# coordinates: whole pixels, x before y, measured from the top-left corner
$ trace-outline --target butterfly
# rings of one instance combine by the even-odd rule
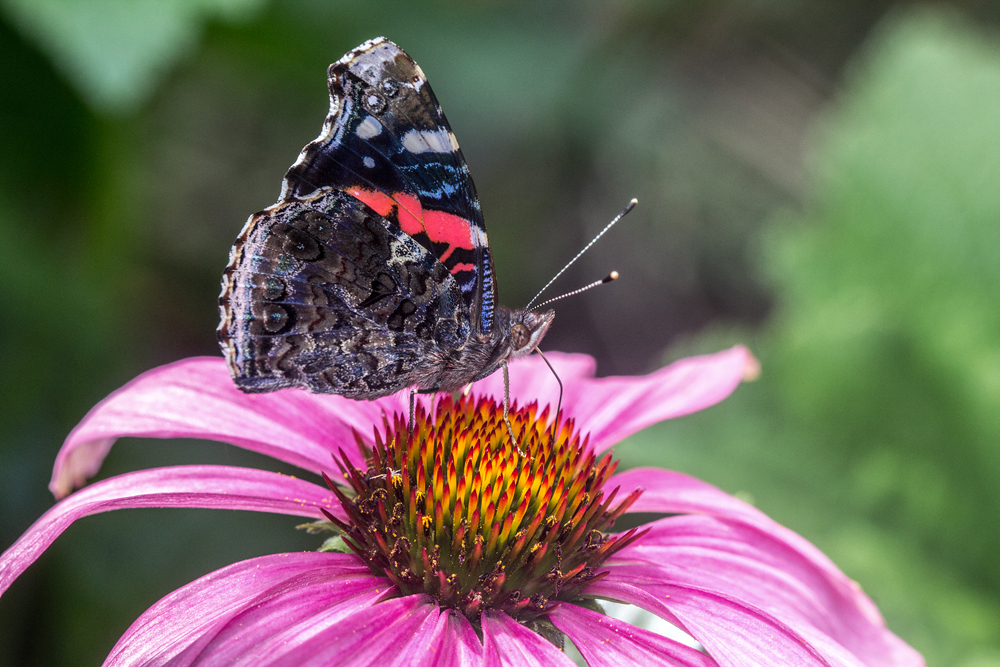
[[[552,323],[555,311],[536,312],[499,306],[492,257],[478,197],[462,152],[421,69],[402,49],[383,37],[361,44],[328,68],[330,109],[319,137],[307,145],[286,173],[278,203],[251,216],[233,246],[223,278],[217,336],[235,384],[244,392],[266,392],[291,387],[370,400],[408,388],[425,392],[453,392],[496,371],[512,359],[534,351]]]

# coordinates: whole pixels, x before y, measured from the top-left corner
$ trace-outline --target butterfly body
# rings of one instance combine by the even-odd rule
[[[498,306],[491,254],[478,200],[465,160],[423,73],[408,55],[383,37],[362,44],[328,69],[331,108],[319,138],[307,145],[285,176],[279,202],[251,217],[235,243],[223,279],[218,337],[235,383],[246,392],[261,392],[296,386],[318,392],[372,400],[407,387],[452,392],[495,371],[507,360],[534,351],[555,315]]]

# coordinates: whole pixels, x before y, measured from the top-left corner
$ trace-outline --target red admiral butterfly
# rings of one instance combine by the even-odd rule
[[[374,399],[412,386],[426,391],[455,391],[535,349],[555,317],[552,310],[540,314],[498,305],[492,258],[478,199],[465,159],[421,69],[403,50],[384,38],[376,38],[351,51],[327,70],[331,104],[321,135],[306,146],[286,174],[278,203],[251,216],[234,244],[222,282],[218,338],[235,382],[244,392],[265,392],[293,386],[360,399]]]

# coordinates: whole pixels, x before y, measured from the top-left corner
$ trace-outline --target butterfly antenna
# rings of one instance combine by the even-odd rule
[[[535,306],[532,310],[535,310],[561,299],[581,293],[595,287],[614,281],[619,277],[619,273],[613,270],[610,274],[601,280],[594,282],[572,291],[547,300]]]
[[[609,230],[622,218],[634,208],[638,202],[634,197],[625,208],[599,233],[571,260],[532,298],[525,308],[531,310],[531,306],[548,288],[557,279]]]

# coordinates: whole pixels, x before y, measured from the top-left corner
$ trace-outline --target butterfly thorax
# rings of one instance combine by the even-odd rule
[[[491,334],[472,333],[465,345],[457,349],[448,351],[436,349],[419,362],[414,372],[415,386],[421,389],[431,389],[448,392],[458,391],[471,382],[484,378],[495,372],[502,363],[528,354],[535,350],[553,321],[555,313],[551,310],[541,313],[499,306],[496,311],[494,325]]]

